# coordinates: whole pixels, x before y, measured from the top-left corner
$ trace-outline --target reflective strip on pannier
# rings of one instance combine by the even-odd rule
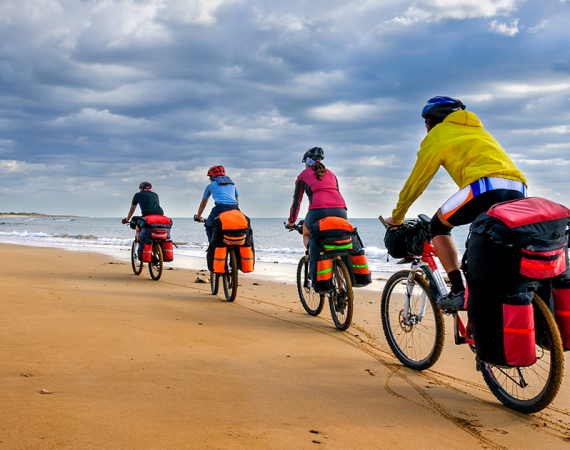
[[[168,232],[166,229],[162,230],[156,229],[152,229],[151,236],[154,239],[166,239],[168,236]]]
[[[353,247],[352,237],[351,237],[347,239],[335,240],[329,240],[325,239],[324,244],[324,248],[326,251],[339,250],[345,250],[352,249]]]
[[[332,277],[332,260],[330,259],[326,259],[324,260],[319,260],[317,264],[317,281],[321,281],[331,279]]]
[[[241,211],[237,210],[231,210],[220,213],[218,217],[222,225],[222,230],[239,230],[248,228],[249,225],[246,217]]]
[[[552,290],[554,303],[555,319],[558,326],[565,350],[570,350],[570,289],[566,288],[553,288]]]
[[[216,247],[214,252],[213,269],[213,273],[225,273],[226,262],[227,256],[227,247]]]
[[[535,328],[534,321],[534,310],[532,304],[503,304],[503,334],[506,363],[511,366],[527,367],[535,364],[537,360],[536,353]],[[527,297],[532,298],[532,293],[518,294],[517,297]]]
[[[164,261],[173,261],[173,245],[172,241],[168,240],[162,242],[163,253],[163,257]]]
[[[353,269],[355,274],[370,274],[370,272],[365,255],[350,255],[350,257],[352,264]]]
[[[328,258],[324,258],[321,256],[322,259],[317,260],[317,268],[316,281],[313,287],[317,293],[324,293],[329,292],[333,289],[332,276],[332,259]]]
[[[241,245],[245,244],[246,236],[245,234],[236,237],[234,236],[223,235],[223,242],[227,245]]]
[[[536,279],[542,279],[554,277],[560,274],[566,270],[566,262],[565,247],[548,251],[533,251],[522,248],[521,268],[521,275]]]
[[[142,259],[143,262],[150,262],[152,257],[152,243],[146,243],[143,248]]]
[[[334,230],[346,230],[352,232],[354,227],[345,219],[337,217],[330,216],[325,218],[318,221],[319,225],[319,231]]]
[[[243,246],[239,248],[240,252],[241,266],[241,270],[245,273],[254,271],[254,256],[253,252],[252,247],[247,247]]]

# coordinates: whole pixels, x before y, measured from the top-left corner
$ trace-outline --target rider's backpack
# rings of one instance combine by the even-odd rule
[[[253,231],[250,224],[250,219],[238,210],[230,210],[222,213],[215,219],[209,246],[207,252],[207,257],[208,267],[211,272],[218,273],[225,273],[228,246],[236,246],[239,250],[236,254],[239,270],[245,273],[254,271],[255,257],[253,235]]]
[[[384,244],[387,250],[388,254],[394,258],[405,258],[408,256],[421,256],[423,252],[423,244],[431,240],[430,226],[429,222],[420,221],[409,223],[404,222],[401,226],[394,229],[387,230],[384,239]]]
[[[348,266],[353,287],[364,287],[372,282],[371,276],[364,252],[356,229],[345,219],[337,217],[326,217],[312,224],[309,242],[310,254],[310,274],[315,292],[324,293],[330,292],[333,288],[332,275],[332,259],[337,251],[347,251],[342,258]]]
[[[537,316],[532,304],[534,293],[529,284],[535,280],[542,280],[544,287],[537,293],[550,304],[550,283],[559,278],[567,269],[567,228],[570,223],[570,210],[563,206],[545,199],[537,198],[524,198],[494,205],[488,212],[481,215],[471,224],[464,267],[468,284],[468,316],[478,356],[482,361],[501,366],[527,366],[536,363],[535,343],[542,344],[543,332],[535,319]],[[557,285],[562,293],[559,302],[563,311],[570,311],[566,284],[561,278]],[[570,336],[569,323],[561,319],[558,324],[565,326]]]
[[[155,240],[161,242],[163,249],[163,259],[168,262],[173,260],[172,242],[170,234],[172,225],[172,221],[169,217],[161,215],[148,215],[150,216],[141,217],[138,223],[141,230],[139,239],[140,243],[139,250],[139,258],[144,262],[150,262],[152,253],[152,244]]]

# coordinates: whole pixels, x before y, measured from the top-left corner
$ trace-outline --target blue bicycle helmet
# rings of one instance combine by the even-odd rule
[[[444,96],[437,96],[428,100],[422,111],[422,117],[425,119],[432,117],[438,120],[442,120],[453,112],[465,109],[465,105],[460,100]]]

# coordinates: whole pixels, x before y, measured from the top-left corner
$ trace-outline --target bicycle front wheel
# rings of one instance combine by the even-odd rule
[[[306,255],[300,259],[297,270],[297,285],[299,297],[303,307],[308,314],[314,316],[318,316],[321,312],[324,306],[324,296],[316,293],[312,286],[312,282],[309,275],[309,257]]]
[[[210,272],[210,277],[211,291],[212,295],[217,295],[219,287],[219,274],[212,272]]]
[[[392,351],[401,363],[414,370],[423,370],[433,366],[440,356],[444,345],[445,332],[443,316],[436,304],[426,280],[416,272],[413,285],[408,284],[409,270],[394,273],[390,278],[383,289],[381,308],[381,317],[385,336]],[[408,291],[410,291],[409,306],[406,315],[405,304]]]
[[[226,265],[226,270],[223,276],[223,284],[225,296],[228,302],[233,302],[235,299],[237,294],[238,280],[238,273],[237,260],[234,249],[233,247],[228,247],[229,261]]]
[[[143,269],[144,263],[138,258],[138,254],[140,243],[136,240],[134,240],[132,244],[131,253],[131,258],[132,268],[135,275],[140,275]]]
[[[504,405],[521,413],[535,413],[547,407],[556,397],[562,381],[564,366],[563,346],[556,322],[549,309],[542,299],[535,293],[533,304],[535,311],[535,330],[542,331],[537,338],[536,350],[537,354],[537,361],[534,365],[526,367],[499,367],[480,361],[480,367],[485,381],[492,392]]]
[[[333,282],[333,290],[330,295],[329,300],[329,304],[333,322],[338,329],[343,331],[349,328],[351,324],[353,313],[353,291],[351,277],[347,267],[342,260],[333,260],[333,267],[334,267],[332,280]]]
[[[162,275],[164,262],[163,258],[162,245],[158,242],[154,242],[152,248],[152,252],[151,261],[149,264],[149,270],[152,280],[159,280]]]

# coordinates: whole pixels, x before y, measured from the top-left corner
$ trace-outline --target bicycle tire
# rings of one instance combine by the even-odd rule
[[[297,270],[297,287],[300,300],[303,307],[308,314],[313,316],[317,316],[321,313],[325,303],[324,295],[317,294],[313,288],[312,285],[309,274],[309,259],[307,254],[300,259]]]
[[[392,351],[398,360],[405,366],[415,370],[424,370],[434,365],[441,355],[444,346],[445,334],[445,327],[443,316],[432,295],[427,281],[418,272],[414,278],[415,284],[410,301],[410,309],[412,313],[406,324],[402,319],[408,276],[412,271],[405,270],[393,274],[386,283],[382,294],[381,311],[382,325],[386,339]],[[420,319],[423,297],[425,296],[425,312]]]
[[[329,305],[333,321],[337,329],[343,331],[348,329],[351,325],[353,313],[353,303],[354,299],[351,276],[345,263],[341,259],[332,261],[334,267],[332,280],[334,286],[329,298]],[[337,277],[342,280],[342,286],[339,286],[339,281]]]
[[[210,272],[210,279],[211,291],[212,295],[217,295],[219,287],[219,279],[220,275],[216,273],[212,272]]]
[[[223,284],[225,297],[228,302],[233,302],[237,296],[238,280],[238,273],[237,260],[234,249],[233,247],[228,247],[229,258],[229,262],[226,263],[226,270],[223,276]]]
[[[162,248],[161,244],[158,242],[153,242],[152,249],[151,262],[148,264],[151,277],[153,280],[158,281],[161,277],[163,272],[164,262]]]
[[[535,293],[533,302],[539,311],[535,316],[542,320],[548,345],[537,346],[537,363],[528,367],[516,367],[508,368],[495,366],[481,361],[479,363],[483,377],[490,390],[501,403],[514,410],[526,414],[539,412],[548,406],[555,398],[559,390],[562,381],[564,368],[564,355],[562,342],[555,319],[548,307],[540,297]],[[544,386],[538,390],[534,384],[535,380],[539,380],[544,379]],[[504,387],[512,383],[514,390]],[[546,376],[542,377],[539,372],[545,372]],[[532,390],[537,395],[530,396]],[[523,381],[527,386],[520,386]],[[522,378],[517,385],[516,380]],[[544,369],[548,365],[548,370]]]
[[[140,275],[142,272],[144,265],[144,264],[138,257],[139,242],[135,239],[132,244],[131,251],[131,258],[132,268],[135,275]]]

